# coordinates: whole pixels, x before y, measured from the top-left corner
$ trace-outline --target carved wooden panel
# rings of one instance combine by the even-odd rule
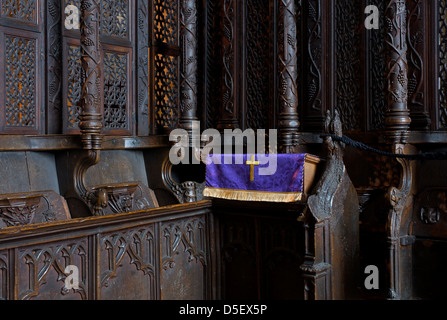
[[[206,128],[216,128],[219,117],[220,90],[220,82],[223,78],[222,73],[223,72],[222,59],[220,59],[221,39],[218,26],[220,25],[220,17],[219,13],[220,7],[220,0],[210,0],[206,2],[206,15],[205,42],[204,40],[205,52],[204,81],[203,88],[205,96],[205,105],[202,114],[202,119]]]
[[[259,284],[257,278],[256,228],[256,224],[253,218],[248,217],[222,216],[219,220],[220,243],[221,251],[220,256],[222,268],[222,281],[223,299],[254,299],[258,298]]]
[[[413,0],[407,1],[408,19],[407,41],[408,45],[408,50],[407,54],[408,58],[408,106],[411,112],[412,123],[411,128],[416,130],[418,129],[425,130],[429,129],[431,122],[426,101],[425,78],[426,70],[428,63],[426,45],[427,41],[423,41],[425,37],[429,40],[428,23],[425,18],[428,7],[427,3],[421,0]]]
[[[439,95],[439,128],[443,129],[447,128],[447,0],[439,0],[439,41],[440,39],[439,48],[439,90],[440,88]]]
[[[8,255],[7,251],[3,251],[1,252],[0,253],[0,301],[9,299],[9,285],[8,281],[9,263]]]
[[[371,32],[366,32],[367,44],[369,49],[367,53],[367,79],[369,79],[367,85],[367,104],[369,108],[368,113],[368,122],[369,130],[382,130],[384,127],[385,114],[387,107],[385,96],[387,85],[386,75],[385,46],[385,37],[386,31],[385,16],[386,2],[379,0],[374,0],[370,3],[377,6],[379,10],[379,29]]]
[[[159,0],[155,0],[151,2],[152,8],[152,17],[150,23],[152,34],[150,54],[150,74],[149,89],[151,93],[152,106],[151,115],[151,133],[156,134],[167,133],[178,126],[180,114],[180,51],[180,8],[179,1],[173,0],[163,1]]]
[[[47,134],[57,134],[62,132],[62,10],[61,12],[62,2],[59,0],[47,0],[46,14],[47,18],[46,32],[47,36],[46,46],[47,72],[46,88],[47,120]]]
[[[138,125],[138,135],[145,136],[149,135],[149,128],[150,122],[149,117],[150,93],[149,86],[150,74],[149,70],[151,65],[149,59],[150,32],[149,28],[150,8],[147,0],[137,0],[137,6],[136,21],[138,21],[136,34],[137,38],[136,51],[137,49],[137,80],[136,84],[137,88],[137,99],[136,103],[138,107],[137,111]]]
[[[32,23],[37,24],[38,14],[38,6],[41,4],[36,0],[1,0],[1,17],[6,17],[6,18],[18,20],[22,22]]]
[[[132,26],[132,22],[133,22],[130,18],[131,13],[130,10],[130,0],[102,0],[101,5],[102,16],[101,25],[101,31],[102,35],[106,36],[115,37],[126,40],[130,40],[130,33]]]
[[[301,107],[302,113],[302,127],[304,131],[319,130],[323,127],[324,108],[323,105],[323,70],[322,70],[324,54],[323,53],[323,43],[324,39],[323,26],[324,3],[320,0],[310,0],[302,2],[302,25],[301,38],[303,51],[302,60],[301,90],[302,96],[302,103]]]
[[[20,32],[10,29],[0,29],[1,34],[0,37],[2,52],[0,71],[4,75],[0,81],[2,95],[0,103],[2,107],[0,113],[0,132],[9,133],[42,133],[41,103],[42,77],[42,62],[40,54],[41,46],[41,35],[29,32]]]
[[[101,299],[109,300],[114,299],[120,300],[124,299],[129,300],[153,300],[157,298],[156,279],[156,268],[157,244],[154,225],[150,225],[142,227],[124,230],[105,234],[100,236],[100,247],[101,253],[100,264],[101,284],[100,282],[101,294]]]
[[[59,300],[88,299],[88,285],[89,281],[88,277],[89,251],[88,242],[86,238],[79,238],[65,241],[36,245],[17,249],[17,261],[16,270],[18,278],[16,279],[17,283],[18,294],[17,299],[24,300],[38,299],[41,300]],[[78,289],[68,289],[65,285],[65,280],[70,275],[65,272],[67,267],[71,265],[76,266],[79,270],[79,285]]]
[[[337,100],[337,110],[339,111],[344,131],[358,131],[363,129],[363,123],[361,101],[362,70],[361,57],[361,35],[358,27],[363,21],[362,9],[364,8],[361,1],[351,0],[336,0],[336,52],[337,68],[336,72],[337,78],[336,92]]]
[[[65,132],[77,132],[79,129],[79,117],[81,113],[80,96],[81,98],[81,85],[80,81],[81,73],[81,52],[78,44],[70,43],[66,45],[66,54],[64,58],[66,74],[64,78],[64,103],[65,107],[63,111],[65,127]]]
[[[294,219],[268,219],[262,219],[260,224],[261,228],[262,257],[263,293],[262,299],[294,300],[292,299],[301,300],[304,298],[304,282],[300,271],[300,267],[304,260],[304,239],[303,226]]]
[[[304,282],[300,268],[304,260],[304,229],[302,224],[298,222],[295,215],[291,213],[290,209],[266,206],[261,211],[250,204],[245,204],[237,208],[225,202],[217,202],[216,207],[215,217],[219,230],[219,257],[221,266],[220,279],[222,287],[222,299],[304,299]],[[271,215],[275,211],[275,216]]]
[[[162,268],[161,273],[161,292],[162,298],[166,300],[175,299],[188,299],[199,300],[206,299],[206,268],[208,264],[206,255],[207,249],[207,230],[205,218],[203,216],[161,223],[161,264]]]
[[[177,126],[179,118],[179,61],[178,57],[160,54],[156,54],[154,58],[154,79],[155,107],[154,109],[156,125],[161,129],[169,131]]]
[[[173,0],[153,0],[154,37],[157,42],[162,42],[166,44],[170,45],[179,46],[179,1]]]
[[[105,46],[104,51],[104,131],[113,130],[115,133],[120,132],[124,134],[129,133],[131,129],[132,118],[131,109],[132,104],[130,88],[132,83],[131,72],[132,54],[131,50],[126,49],[119,51],[112,51],[110,47]]]
[[[44,192],[34,192],[19,194],[9,194],[4,196],[0,196],[0,228],[30,225],[38,223],[43,223],[67,220],[71,219],[70,213],[65,199],[53,191],[46,191]]]

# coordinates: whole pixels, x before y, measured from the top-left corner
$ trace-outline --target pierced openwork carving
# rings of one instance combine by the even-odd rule
[[[102,16],[101,31],[102,35],[113,36],[126,39],[129,37],[129,0],[102,0],[101,5]]]
[[[30,22],[37,22],[37,17],[36,0],[2,0],[2,16],[6,17],[25,21]]]
[[[268,127],[268,111],[270,91],[269,84],[269,62],[270,55],[268,49],[271,35],[270,31],[269,12],[269,1],[265,0],[261,1],[246,1],[246,31],[246,49],[247,51],[246,64],[247,89],[246,94],[246,107],[247,111],[246,118],[246,127],[256,130]]]
[[[105,52],[104,55],[104,125],[106,129],[129,129],[128,104],[128,55],[111,52]]]
[[[178,11],[179,1],[175,0],[154,0],[153,3],[155,40],[162,42],[169,45],[178,45],[178,23],[179,25]]]
[[[178,119],[178,58],[160,54],[156,54],[154,63],[155,73],[155,117],[157,125],[162,128],[171,129],[176,127]]]
[[[79,117],[81,113],[82,109],[80,104],[81,90],[81,52],[79,46],[70,45],[68,47],[68,51],[67,58],[68,56],[67,69],[67,99],[66,103],[67,107],[67,119],[68,129],[78,129],[79,123]]]
[[[361,120],[360,93],[361,77],[360,48],[361,36],[358,30],[358,26],[362,23],[362,2],[354,0],[336,1],[336,40],[337,78],[337,86],[336,90],[337,104],[344,130],[347,131],[361,129]]]
[[[37,126],[37,102],[36,91],[37,69],[36,62],[37,44],[36,40],[9,35],[5,35],[5,47],[4,52],[6,59],[5,63],[8,67],[5,72],[5,77],[7,80],[5,86],[6,93],[5,95],[6,127],[18,127],[33,128]]]

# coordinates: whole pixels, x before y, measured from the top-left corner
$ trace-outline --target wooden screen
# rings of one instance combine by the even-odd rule
[[[38,134],[43,132],[45,119],[42,107],[42,75],[44,59],[40,52],[43,48],[43,38],[42,29],[43,23],[42,0],[22,0],[18,1],[2,0],[0,4],[0,50],[1,54],[0,59],[0,133],[31,134]]]
[[[151,81],[150,88],[152,91],[151,103],[153,104],[152,113],[152,133],[159,133],[168,132],[177,126],[180,115],[179,106],[179,86],[180,64],[180,43],[179,20],[179,1],[175,0],[152,0],[152,11],[153,15],[151,20],[152,24],[152,47],[149,54],[151,67]]]
[[[113,1],[109,0],[102,0],[101,5],[102,22],[101,27],[103,58],[104,94],[103,109],[105,134],[123,134],[132,135],[134,128],[133,93],[134,87],[132,66],[134,47],[134,35],[133,28],[134,22],[133,13],[134,7],[133,2],[126,0]],[[79,133],[79,122],[78,117],[81,110],[80,106],[81,54],[79,43],[80,39],[79,19],[80,9],[80,0],[65,0],[63,8],[64,15],[63,32],[63,116],[65,133]]]

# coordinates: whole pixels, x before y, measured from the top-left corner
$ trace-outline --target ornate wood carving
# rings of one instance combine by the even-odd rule
[[[81,18],[80,22],[81,36],[81,94],[80,99],[81,113],[79,117],[80,121],[79,125],[81,132],[81,138],[85,152],[76,165],[73,172],[74,182],[74,188],[77,194],[80,198],[88,207],[93,215],[101,215],[102,211],[107,205],[107,193],[103,190],[95,191],[85,185],[84,177],[88,169],[99,162],[100,156],[100,151],[102,140],[103,118],[102,114],[103,96],[103,76],[100,31],[101,13],[99,0],[81,0],[80,6],[81,10]]]
[[[137,112],[138,116],[138,135],[143,136],[149,135],[149,103],[150,99],[149,80],[150,74],[149,70],[151,65],[149,61],[149,47],[150,43],[149,26],[150,12],[147,0],[138,0],[137,3],[137,67],[138,68],[137,75],[137,102],[138,108]]]
[[[157,245],[155,229],[153,225],[140,228],[129,229],[101,235],[100,239],[101,257],[100,283],[101,287],[101,299],[119,299],[122,294],[116,287],[121,281],[125,281],[134,286],[134,292],[130,294],[134,299],[153,300],[157,298],[156,277],[156,267]],[[135,274],[135,269],[140,272]]]
[[[7,251],[3,251],[1,252],[0,253],[0,301],[9,299],[9,287],[8,280],[9,264],[9,260]]]
[[[372,0],[370,5],[375,5],[379,10],[379,29],[372,32],[366,32],[367,44],[369,48],[366,54],[367,56],[367,69],[366,73],[368,81],[367,82],[367,95],[366,99],[368,107],[369,130],[384,130],[385,113],[387,109],[386,93],[387,87],[387,80],[386,76],[387,72],[387,68],[385,51],[386,45],[386,35],[387,33],[385,12],[387,4],[385,1],[379,0]]]
[[[300,220],[304,222],[306,237],[306,252],[302,268],[305,286],[305,298],[311,300],[318,299],[344,299],[356,296],[356,290],[358,278],[357,270],[359,261],[359,231],[358,227],[359,215],[359,205],[356,191],[347,173],[343,160],[343,145],[327,137],[324,141],[324,148],[326,155],[326,167],[313,193],[308,199],[306,208]],[[337,110],[333,119],[328,111],[324,132],[342,136],[342,124]],[[331,286],[335,283],[343,284],[344,288]],[[337,248],[345,248],[338,251]]]
[[[425,73],[424,58],[426,61],[425,44],[424,37],[426,34],[427,25],[425,17],[425,12],[427,8],[426,2],[419,0],[407,1],[408,18],[407,35],[408,50],[407,54],[408,58],[408,91],[409,107],[412,121],[411,128],[417,130],[428,130],[431,124],[431,122],[426,101],[425,92]]]
[[[47,54],[47,90],[48,94],[46,99],[47,107],[47,133],[52,134],[62,133],[62,33],[61,0],[49,0],[47,3]]]
[[[280,117],[279,121],[280,139],[280,145],[284,153],[292,153],[295,147],[298,143],[298,131],[299,127],[298,110],[298,96],[297,79],[298,75],[297,44],[297,9],[295,0],[279,0],[279,7],[278,30],[278,56],[279,80]]]
[[[190,203],[203,200],[203,193],[205,186],[205,182],[187,181],[182,181],[178,182],[173,178],[172,173],[173,166],[167,157],[162,165],[162,179],[165,186],[174,196],[178,199],[179,203]]]
[[[321,131],[324,121],[323,88],[323,76],[322,72],[323,60],[323,15],[324,5],[321,0],[310,0],[302,2],[302,37],[303,41],[302,46],[303,50],[302,65],[302,88],[303,100],[302,113],[301,117],[303,130],[310,131],[316,130]]]
[[[386,114],[385,125],[386,135],[388,140],[393,143],[406,143],[409,135],[409,127],[411,123],[410,112],[408,108],[408,69],[407,52],[408,48],[407,41],[407,18],[406,5],[404,0],[391,0],[386,10],[387,32],[386,38],[387,48],[387,61],[388,65],[387,70],[388,87],[387,92],[387,98],[388,108]]]
[[[103,87],[104,80],[103,73],[100,32],[101,28],[101,5],[99,0],[81,0],[81,61],[82,65],[81,74],[81,106],[82,110],[79,125],[81,132],[84,149],[89,150],[97,150],[101,148],[103,123],[102,107],[103,97]]]
[[[0,228],[26,225],[67,220],[71,218],[65,199],[53,191],[44,191],[46,192],[15,194],[11,194],[4,196],[0,196]]]
[[[29,300],[38,297],[42,299],[59,296],[60,300],[69,295],[73,298],[88,299],[88,242],[84,239],[78,239],[72,242],[57,242],[24,248],[18,249],[19,259],[17,265],[17,271],[19,275],[17,287],[19,288],[18,297],[19,300]],[[68,265],[76,265],[79,269],[79,278],[78,289],[68,289],[65,285],[65,279],[69,276],[65,271]],[[45,285],[51,283],[50,287]]]
[[[412,285],[403,280],[407,278],[406,271],[402,268],[402,264],[410,262],[406,259],[411,256],[411,249],[403,248],[401,241],[410,234],[411,210],[413,202],[414,184],[413,178],[414,176],[414,162],[406,159],[397,159],[402,168],[402,172],[400,180],[400,185],[397,187],[391,187],[388,191],[387,198],[391,206],[389,213],[386,227],[389,247],[389,258],[388,263],[390,270],[390,284],[389,299],[409,299],[408,294],[412,291],[408,289]],[[413,153],[411,148],[401,144],[393,145],[393,152],[397,154]]]
[[[439,123],[439,128],[443,129],[447,128],[447,0],[441,0],[437,3],[439,3],[439,35],[436,36],[436,39],[440,38],[439,51],[439,79],[440,83],[439,98],[439,109],[438,113]]]
[[[363,7],[361,1],[351,0],[338,0],[335,5],[336,13],[336,54],[337,66],[336,74],[337,78],[336,87],[337,106],[336,107],[340,114],[341,119],[344,131],[358,131],[363,129],[363,116],[361,104],[361,87],[362,83],[361,56],[361,36],[358,27],[362,22],[363,15],[361,15]]]
[[[209,277],[212,273],[210,265],[211,255],[208,239],[208,216],[211,206],[211,201],[192,205],[169,207],[110,217],[95,217],[85,220],[70,220],[34,226],[32,231],[29,227],[16,227],[0,230],[0,299],[67,300],[78,299],[101,300],[148,300],[176,298],[209,299],[216,298],[212,293]],[[65,282],[70,274],[66,269],[67,265],[77,267],[79,271],[79,288],[68,288]]]
[[[164,299],[194,298],[198,300],[205,299],[205,292],[206,275],[205,271],[208,267],[207,252],[207,227],[205,218],[202,216],[168,222],[161,223],[160,235],[161,243],[161,280],[163,284],[161,287],[161,293]],[[184,280],[186,276],[191,282],[187,285]]]
[[[180,45],[180,2],[175,0],[163,1],[157,0],[152,2],[152,44],[150,65],[152,66],[151,75],[153,88],[151,88],[154,107],[151,120],[153,133],[168,133],[178,126],[180,115],[180,75],[181,69],[180,56],[181,52]]]
[[[197,115],[198,99],[197,93],[198,87],[198,45],[197,32],[198,16],[196,0],[183,0],[181,3],[181,11],[180,18],[181,30],[180,28],[182,53],[181,62],[181,81],[180,88],[181,92],[180,105],[180,127],[188,131],[190,139],[192,139],[193,123],[194,121],[198,121]],[[191,140],[189,144],[193,144]]]
[[[271,39],[273,39],[272,24],[272,16],[270,12],[269,1],[263,0],[261,1],[244,1],[245,9],[244,21],[246,33],[244,38],[245,54],[245,71],[243,76],[246,90],[242,96],[245,100],[242,105],[243,111],[241,118],[244,122],[244,128],[250,128],[254,130],[269,128],[273,122],[274,114],[274,103],[272,103],[273,88],[270,84],[274,81],[273,73],[274,67],[271,63],[273,48]]]
[[[205,103],[204,110],[202,115],[205,128],[216,128],[219,115],[219,100],[221,87],[220,82],[223,78],[222,73],[223,72],[222,59],[219,59],[220,55],[222,37],[220,36],[218,26],[222,25],[220,21],[221,17],[219,13],[221,1],[217,0],[206,1],[206,33],[205,35],[206,39],[204,44],[205,48],[205,57],[203,90],[205,93]]]
[[[219,110],[219,119],[217,127],[219,130],[230,129],[234,129],[239,127],[238,111],[239,112],[237,99],[238,95],[236,86],[237,82],[238,66],[238,60],[239,48],[237,45],[237,39],[238,25],[237,20],[238,6],[238,2],[234,0],[223,0],[223,7],[221,11],[222,16],[220,20],[222,33],[222,45],[223,79],[221,83],[222,87],[221,91],[222,99]]]

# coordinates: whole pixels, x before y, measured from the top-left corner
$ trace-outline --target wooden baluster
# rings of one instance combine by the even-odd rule
[[[410,131],[411,120],[408,105],[408,68],[407,55],[408,47],[407,36],[408,32],[406,2],[402,0],[391,0],[386,10],[387,35],[388,89],[388,108],[385,119],[386,141],[392,145],[392,152],[398,154],[415,153],[414,148],[407,144]],[[388,246],[389,288],[388,298],[393,299],[407,299],[406,293],[411,292],[407,289],[412,286],[405,281],[408,277],[407,272],[402,267],[411,256],[411,247],[404,241],[410,232],[409,228],[412,212],[412,194],[414,190],[414,162],[407,159],[398,159],[402,171],[399,187],[392,187],[388,190],[387,197],[391,207],[388,213],[388,220],[386,225]]]
[[[198,51],[197,26],[197,7],[196,0],[181,0],[181,42],[182,52],[181,87],[181,93],[180,108],[181,112],[180,123],[180,127],[188,131],[190,139],[190,145],[193,145],[192,138],[194,138],[192,134],[193,130],[193,122],[198,121],[197,114],[197,83],[198,61],[197,55]]]
[[[103,117],[102,113],[103,95],[102,56],[100,38],[100,31],[101,13],[100,0],[81,0],[81,19],[80,23],[81,35],[81,99],[80,97],[82,111],[80,117],[80,123],[81,137],[84,151],[77,163],[74,169],[73,177],[74,187],[78,197],[86,204],[92,215],[102,215],[103,209],[107,207],[108,200],[106,192],[102,190],[95,191],[85,185],[85,175],[88,169],[98,163],[100,159],[100,152],[102,141]]]
[[[297,76],[298,78],[297,44],[296,40],[297,36],[297,23],[296,19],[297,9],[296,4],[294,0],[280,0],[279,3],[278,39],[279,43],[278,48],[279,79],[280,119],[280,147],[282,152],[287,153],[292,153],[297,144],[299,124],[298,113],[298,99]]]
[[[80,127],[84,149],[89,150],[97,150],[101,148],[103,121],[102,109],[103,97],[102,52],[101,54],[100,31],[100,27],[101,13],[99,0],[81,0],[81,55],[82,69],[81,84],[82,88],[81,93],[81,104],[82,112],[80,116]]]
[[[387,46],[388,76],[387,74],[388,85],[387,96],[388,109],[386,113],[385,123],[386,137],[389,142],[395,144],[406,143],[409,135],[409,128],[411,123],[410,112],[408,108],[408,83],[407,40],[406,36],[407,30],[407,18],[406,5],[404,0],[391,0],[386,10],[386,18],[388,31],[386,40]]]

